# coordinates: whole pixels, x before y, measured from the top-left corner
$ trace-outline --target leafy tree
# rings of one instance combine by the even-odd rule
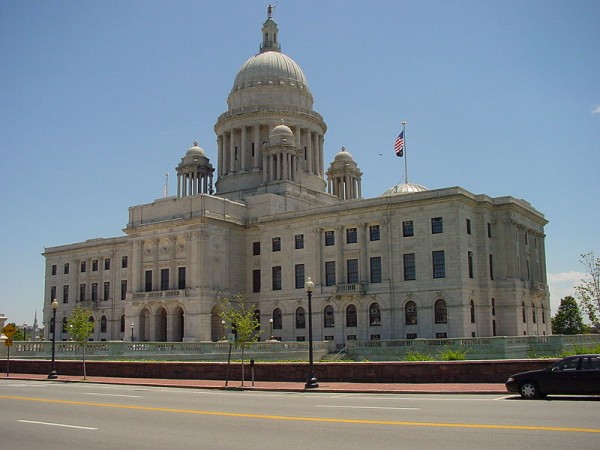
[[[71,337],[81,345],[82,351],[83,373],[83,378],[86,379],[86,374],[85,353],[87,342],[93,331],[94,325],[95,324],[88,319],[93,315],[90,310],[81,308],[78,304],[73,310],[67,320],[67,326]]]
[[[254,312],[257,306],[249,302],[246,294],[238,294],[230,298],[222,298],[221,302],[223,310],[219,316],[228,323],[235,335],[235,342],[236,348],[242,349],[242,387],[244,384],[244,350],[249,347],[258,340],[260,333],[260,323]]]
[[[557,312],[552,319],[552,330],[553,334],[559,334],[568,335],[581,334],[586,331],[581,312],[575,299],[571,296],[567,296],[561,299],[561,302]]]
[[[593,251],[582,255],[580,261],[585,267],[587,271],[586,276],[582,279],[580,284],[575,287],[582,308],[586,313],[590,321],[595,325],[600,324],[599,318],[600,314],[600,258],[595,257]]]

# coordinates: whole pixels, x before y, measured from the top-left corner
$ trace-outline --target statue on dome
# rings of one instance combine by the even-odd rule
[[[270,19],[272,18],[273,10],[276,6],[276,5],[269,4],[267,9],[267,13],[268,19]]]

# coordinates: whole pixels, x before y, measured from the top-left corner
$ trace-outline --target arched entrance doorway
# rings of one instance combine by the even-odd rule
[[[160,342],[167,342],[167,312],[163,307],[159,307],[156,312],[155,317],[155,341]]]
[[[215,342],[225,338],[225,327],[222,320],[223,319],[219,316],[223,309],[217,305],[212,308],[211,313],[211,341]]]
[[[173,313],[172,324],[173,322],[173,341],[178,342],[182,342],[185,334],[184,321],[184,313],[182,307],[176,307]]]

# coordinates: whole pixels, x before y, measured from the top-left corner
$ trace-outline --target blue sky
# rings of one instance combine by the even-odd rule
[[[546,230],[547,273],[551,287],[553,310],[583,274],[579,254],[600,249],[598,236],[600,180],[600,2],[596,0],[553,1],[472,0],[287,1],[278,1],[273,18],[279,25],[282,50],[302,67],[315,99],[315,110],[322,114],[328,126],[325,145],[327,166],[342,146],[353,154],[363,173],[363,197],[375,197],[404,179],[404,162],[393,154],[393,142],[406,119],[409,180],[432,189],[459,185],[474,193],[525,198],[549,220]],[[0,151],[1,245],[0,272],[5,282],[0,299],[0,311],[17,323],[32,322],[35,310],[41,320],[44,280],[43,247],[121,235],[129,217],[127,207],[150,202],[162,196],[166,172],[170,173],[170,192],[175,192],[175,167],[195,139],[216,165],[214,125],[219,114],[226,112],[226,99],[239,67],[258,50],[267,1],[56,0],[52,1],[0,0]]]

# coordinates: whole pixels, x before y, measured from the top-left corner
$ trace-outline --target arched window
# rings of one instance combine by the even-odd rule
[[[306,327],[306,323],[305,310],[303,307],[300,307],[296,309],[295,318],[295,325],[296,329],[303,329]]]
[[[331,305],[327,305],[324,309],[324,327],[334,327],[334,311],[332,306]]]
[[[537,322],[536,311],[535,305],[532,303],[531,307],[532,309],[532,317],[533,323],[535,323]]]
[[[68,321],[67,317],[64,317],[62,321],[62,332],[65,333],[68,331]]]
[[[378,303],[372,303],[369,308],[369,325],[372,326],[380,326],[381,324],[381,314],[380,307]]]
[[[280,308],[275,308],[273,311],[273,329],[282,329],[282,313]]]
[[[92,323],[93,326],[91,332],[93,333],[95,330],[95,321],[93,317],[91,315],[88,320],[88,322]]]
[[[446,301],[442,299],[438,299],[435,303],[434,305],[435,317],[435,322],[436,324],[440,324],[447,323],[447,306]]]
[[[346,311],[346,327],[356,327],[357,325],[357,310],[355,305],[352,304],[347,306]]]
[[[415,302],[413,301],[408,301],[405,306],[405,323],[408,325],[412,325],[417,324],[417,307]]]
[[[543,303],[541,306],[541,311],[542,323],[544,324],[546,323],[545,318],[545,309]]]
[[[104,314],[101,318],[101,326],[100,324],[101,330],[100,328],[101,333],[106,333],[107,329],[107,319],[105,315]]]
[[[121,333],[124,333],[125,331],[125,315],[122,315],[120,321],[120,329]]]
[[[471,323],[475,323],[475,304],[473,300],[471,300],[470,303],[470,313]]]

